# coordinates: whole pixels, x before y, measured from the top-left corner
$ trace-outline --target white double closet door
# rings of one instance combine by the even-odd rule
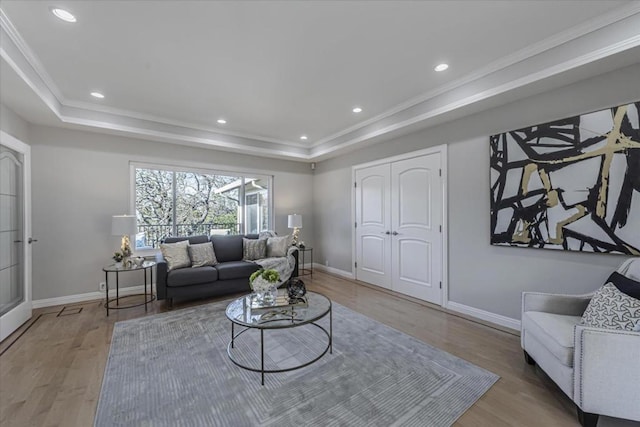
[[[442,304],[443,246],[442,222],[443,212],[443,181],[441,175],[441,153],[437,152],[369,167],[355,168],[355,206],[356,220],[355,229],[356,275],[357,279],[437,304]]]

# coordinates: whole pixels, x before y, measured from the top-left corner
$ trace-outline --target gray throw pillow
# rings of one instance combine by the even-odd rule
[[[635,298],[620,291],[613,283],[609,282],[595,292],[582,317],[581,324],[583,325],[607,329],[626,330],[632,331],[640,321],[640,300]]]
[[[187,240],[174,243],[163,243],[159,245],[163,256],[167,262],[168,271],[191,266],[191,263],[188,251],[189,242]]]
[[[192,245],[191,244],[188,248],[191,261],[191,267],[194,268],[206,266],[213,266],[218,264],[213,247],[212,242],[205,243]]]
[[[288,249],[291,244],[291,240],[290,236],[284,236],[282,237],[269,237],[267,240],[267,252],[266,256],[270,258],[271,257],[286,257]]]
[[[243,259],[251,261],[266,258],[267,248],[267,239],[251,239],[243,238]]]

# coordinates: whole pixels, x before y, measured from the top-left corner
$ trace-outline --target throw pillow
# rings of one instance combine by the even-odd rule
[[[267,239],[267,257],[286,257],[288,249],[291,244],[290,236],[289,235],[281,237],[271,237]]]
[[[191,263],[188,251],[189,242],[187,240],[174,243],[163,243],[159,245],[163,256],[167,262],[168,271],[191,266]]]
[[[267,246],[267,239],[251,239],[243,238],[243,259],[251,261],[266,258]]]
[[[617,272],[611,274],[606,283],[613,283],[616,288],[623,293],[640,300],[640,282],[625,276]]]
[[[581,324],[589,326],[608,329],[625,330],[633,331],[640,320],[640,300],[635,298],[620,291],[613,283],[609,282],[597,291],[589,303],[582,317]]]
[[[194,268],[206,266],[213,266],[218,264],[214,251],[212,242],[205,243],[192,245],[188,246],[191,263],[191,267]]]

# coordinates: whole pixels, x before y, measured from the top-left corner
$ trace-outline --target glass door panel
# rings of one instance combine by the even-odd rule
[[[5,339],[31,317],[32,312],[30,275],[31,267],[30,232],[30,147],[0,130],[0,341]]]
[[[22,188],[23,162],[23,156],[19,153],[0,144],[0,317],[24,301],[25,295],[23,281],[23,273],[24,267],[23,250],[24,240]]]

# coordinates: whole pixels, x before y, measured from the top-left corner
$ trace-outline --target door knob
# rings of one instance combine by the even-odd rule
[[[29,245],[30,244],[34,242],[36,242],[39,240],[35,239],[34,239],[30,237],[28,240]]]
[[[395,236],[401,234],[395,231],[393,231],[392,235],[394,235]]]
[[[390,231],[384,231],[386,232],[381,232],[381,234],[386,234],[387,235],[391,234]]]

